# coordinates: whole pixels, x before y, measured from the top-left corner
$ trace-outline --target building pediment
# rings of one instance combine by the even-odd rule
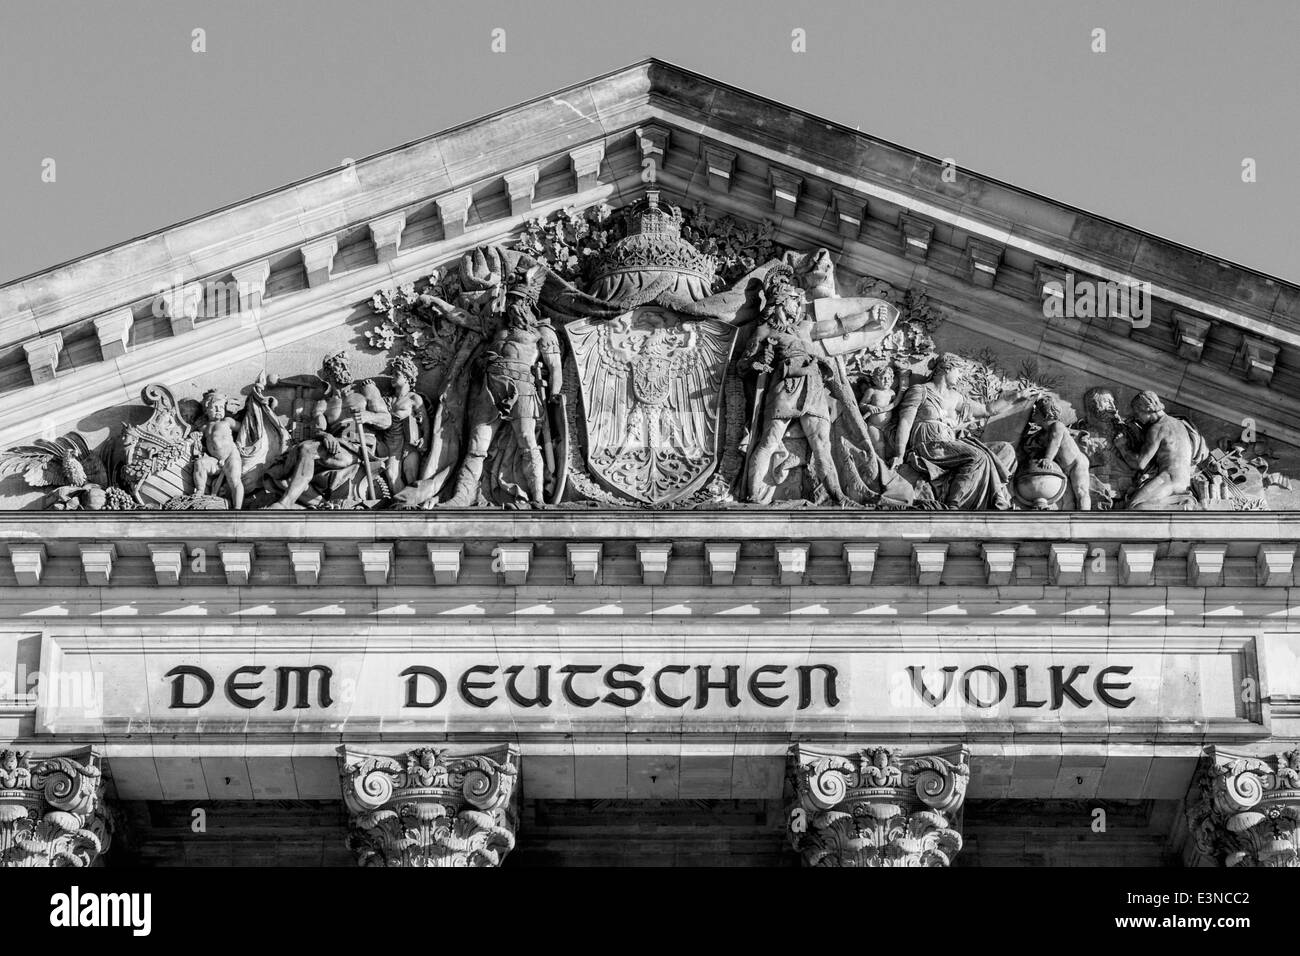
[[[23,509],[101,503],[51,461],[92,456],[121,507],[157,506],[196,494],[192,461],[219,457],[219,438],[203,437],[203,396],[223,394],[236,438],[278,467],[278,478],[248,482],[246,507],[269,504],[272,488],[287,489],[330,386],[322,361],[343,352],[364,415],[353,454],[373,453],[366,481],[312,478],[291,504],[318,507],[391,506],[396,487],[432,482],[403,502],[420,506],[527,504],[681,507],[846,503],[869,507],[1012,508],[1126,508],[1160,461],[1139,462],[1148,438],[1163,430],[1179,444],[1172,489],[1149,489],[1139,508],[1292,509],[1288,474],[1300,470],[1300,405],[1288,359],[1300,341],[1296,288],[973,174],[651,60],[0,288],[0,447],[8,448],[0,504]],[[541,370],[542,384],[515,377],[544,467],[540,493],[529,495],[531,452],[503,437],[522,420],[498,399],[514,372],[485,370],[492,337],[504,332],[509,270],[544,269],[544,288],[520,293],[553,337],[560,361],[547,384],[545,348],[514,357]],[[774,347],[767,372],[754,333],[772,329],[772,264],[787,262],[805,331]],[[153,441],[174,442],[179,472],[142,496],[121,471]],[[464,477],[475,429],[495,429],[483,459],[502,477],[495,494]],[[1142,424],[1130,404],[1143,391],[1158,397],[1164,424]],[[385,442],[401,421],[411,442],[396,475]],[[958,448],[919,445],[916,417],[942,441],[961,435]],[[796,374],[799,335],[812,347],[813,376]],[[636,220],[649,193],[670,226]],[[391,359],[409,362],[411,396],[404,398]],[[337,407],[324,413],[334,431],[346,430]],[[476,396],[492,393],[497,405],[475,410]],[[912,416],[901,448],[897,441],[904,410]]]

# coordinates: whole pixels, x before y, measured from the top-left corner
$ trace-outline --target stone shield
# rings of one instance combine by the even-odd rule
[[[612,490],[647,504],[674,502],[700,487],[718,464],[719,419],[723,380],[736,336],[736,328],[716,319],[691,319],[659,307],[641,307],[610,320],[579,319],[564,327],[576,361],[583,403],[588,467],[594,476]]]

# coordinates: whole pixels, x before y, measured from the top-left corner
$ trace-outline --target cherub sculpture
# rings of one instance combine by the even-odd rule
[[[195,495],[207,495],[209,480],[218,475],[225,477],[225,491],[232,508],[242,509],[244,497],[243,471],[244,461],[237,438],[240,422],[228,412],[228,396],[219,390],[211,389],[204,394],[202,402],[204,420],[195,434],[195,451],[193,475]]]
[[[30,751],[23,752],[10,749],[0,750],[0,789],[13,790],[32,788],[32,773],[30,767]]]
[[[429,450],[430,419],[426,399],[413,388],[420,371],[411,355],[403,353],[391,358],[387,368],[392,380],[392,395],[387,399],[392,421],[386,435],[387,456],[384,460],[384,473],[391,492],[395,493],[415,481],[420,471],[421,456]]]
[[[447,750],[427,747],[410,751],[407,756],[406,778],[406,787],[444,787],[449,785],[449,772],[444,759]]]
[[[863,394],[859,404],[859,408],[866,423],[869,437],[877,453],[883,457],[888,457],[892,450],[888,447],[888,431],[894,412],[900,403],[899,395],[895,388],[896,375],[892,366],[884,364],[871,371],[868,388]]]
[[[1033,460],[1050,462],[1059,466],[1064,472],[1074,495],[1077,509],[1085,511],[1091,510],[1090,462],[1080,448],[1069,428],[1064,424],[1059,403],[1049,396],[1042,396],[1035,400],[1030,412],[1029,431],[1024,444],[1025,450]]]

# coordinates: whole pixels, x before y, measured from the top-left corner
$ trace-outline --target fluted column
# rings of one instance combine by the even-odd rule
[[[28,751],[0,750],[0,867],[83,867],[93,865],[110,844],[111,824],[104,798],[99,754],[90,749],[68,755],[33,759]]]
[[[793,798],[787,821],[792,844],[806,866],[948,866],[962,846],[961,811],[969,778],[968,752],[964,746],[933,754],[905,755],[891,747],[871,747],[845,756],[816,752],[795,744],[789,756],[789,783]]]
[[[519,752],[514,745],[505,745],[484,753],[452,756],[444,749],[420,747],[394,757],[338,748],[343,796],[349,812],[349,844],[361,866],[423,867],[428,866],[498,866],[514,845],[517,826]]]
[[[1222,866],[1300,867],[1300,748],[1264,757],[1230,753],[1211,746],[1206,748],[1187,802],[1188,822],[1198,849]]]

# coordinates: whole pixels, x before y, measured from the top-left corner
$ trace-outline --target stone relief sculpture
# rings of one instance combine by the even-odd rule
[[[107,469],[100,455],[91,451],[82,436],[74,434],[51,440],[38,440],[31,445],[13,448],[0,455],[0,478],[21,475],[28,486],[49,489],[43,505],[50,510],[101,510],[109,506],[109,493],[118,489],[108,489]]]
[[[1058,383],[1024,364],[1016,375],[1003,371],[994,352],[940,353],[933,340],[943,315],[923,294],[869,278],[858,281],[855,295],[841,296],[829,250],[781,250],[770,229],[663,205],[654,189],[617,215],[604,205],[533,221],[515,244],[478,247],[423,282],[375,293],[366,343],[387,355],[386,374],[357,381],[347,350],[326,356],[319,375],[262,375],[245,389],[242,404],[215,388],[181,402],[160,382],[142,390],[147,418],[124,426],[96,448],[76,432],[0,451],[0,476],[46,492],[38,506],[54,509],[590,507],[683,508],[818,506],[976,510],[1255,509],[1289,501],[1290,482],[1270,467],[1272,448],[1224,434],[1213,449],[1189,420],[1168,413],[1156,391],[1140,391],[1125,418],[1110,386],[1089,387],[1071,401]]]
[[[457,475],[454,493],[448,504],[464,506],[475,503],[477,489],[494,436],[502,425],[508,425],[515,448],[509,451],[498,450],[494,463],[498,482],[520,489],[525,500],[534,505],[544,505],[543,478],[546,470],[554,477],[555,467],[553,441],[549,436],[547,406],[559,398],[561,384],[560,347],[555,331],[535,315],[534,304],[542,279],[540,266],[533,266],[507,289],[504,310],[484,352],[485,368],[471,404],[467,421],[469,440],[465,458]],[[469,324],[476,320],[463,310],[440,302],[447,320]],[[550,468],[544,469],[544,458],[550,458]],[[545,436],[538,442],[539,431]]]
[[[428,400],[414,388],[419,372],[416,362],[407,353],[402,353],[389,360],[388,368],[392,381],[392,394],[386,400],[393,421],[384,437],[387,452],[383,473],[390,491],[398,492],[416,480],[430,443],[430,417]]]
[[[1209,456],[1201,435],[1189,421],[1169,417],[1160,398],[1153,391],[1142,391],[1132,401],[1134,420],[1141,432],[1142,445],[1134,449],[1130,463],[1137,473],[1135,486],[1128,499],[1128,510],[1177,510],[1191,504],[1190,490],[1193,468]]]
[[[803,290],[795,284],[793,268],[783,263],[770,269],[764,279],[764,308],[740,364],[760,373],[753,404],[756,427],[751,429],[749,459],[746,474],[749,501],[768,504],[781,480],[772,473],[773,459],[791,426],[797,424],[808,447],[807,461],[812,479],[823,486],[826,496],[837,505],[848,501],[840,485],[837,466],[832,453],[831,426],[834,415],[832,390],[839,399],[853,394],[835,353],[825,344],[829,339],[844,347],[853,335],[861,337],[868,329],[882,337],[891,330],[899,310],[877,299],[855,300],[851,308],[867,306],[858,312],[823,310],[827,317],[818,320]],[[866,424],[859,421],[857,431],[865,449],[876,455]],[[833,290],[833,278],[827,280],[825,271],[818,271],[820,290]],[[851,397],[841,411],[848,417],[859,413]],[[825,306],[831,294],[818,301]]]
[[[309,433],[291,447],[271,476],[285,491],[266,508],[288,508],[300,503],[304,495],[309,500],[375,500],[386,496],[377,482],[375,459],[381,451],[386,459],[386,445],[381,448],[381,437],[392,424],[392,415],[377,386],[370,380],[354,381],[346,353],[337,353],[324,359],[322,385],[313,409]]]
[[[930,381],[910,387],[904,396],[898,410],[897,447],[892,464],[896,469],[905,463],[933,485],[941,483],[944,489],[934,498],[951,508],[962,510],[1008,510],[1013,505],[1009,481],[1015,466],[1015,450],[1005,442],[985,443],[969,433],[968,422],[973,417],[985,418],[1007,409],[1013,402],[1027,397],[1025,391],[986,406],[963,395],[958,389],[964,369],[958,357],[947,353],[936,360]]]
[[[610,321],[579,320],[565,329],[575,356],[583,402],[588,461],[595,477],[613,490],[645,502],[671,502],[697,489],[716,463],[722,379],[735,337],[735,328],[714,320],[688,321],[657,307],[642,307]]]
[[[1113,392],[1108,388],[1095,387],[1087,390],[1083,397],[1084,422],[1080,437],[1081,448],[1089,459],[1090,483],[1090,496],[1099,510],[1111,510],[1118,503],[1121,507],[1132,486],[1134,470],[1120,452],[1120,447],[1130,445],[1134,440],[1135,430],[1118,412]]]
[[[211,389],[203,396],[203,407],[206,422],[196,434],[196,453],[193,475],[196,494],[206,495],[209,479],[219,475],[225,479],[231,508],[242,509],[244,493],[242,478],[243,458],[236,441],[236,431],[239,423],[229,413],[227,395]]]
[[[1073,494],[1075,510],[1091,510],[1091,486],[1090,461],[1080,448],[1074,433],[1064,424],[1061,404],[1050,396],[1041,396],[1035,400],[1030,413],[1030,418],[1022,445],[1029,459],[1027,467],[1021,469],[1016,481],[1017,496],[1035,509],[1043,510],[1060,501],[1067,490]]]
[[[859,409],[865,420],[872,445],[879,454],[888,459],[894,454],[894,436],[889,429],[900,400],[899,394],[896,388],[897,374],[891,365],[881,365],[871,372],[869,379],[869,387],[860,400]]]
[[[476,503],[485,483],[489,499],[501,504],[512,503],[542,506],[557,499],[560,488],[557,432],[564,432],[563,420],[553,410],[561,399],[562,375],[559,338],[550,324],[538,315],[536,305],[547,276],[543,265],[516,263],[517,268],[502,283],[499,272],[493,269],[480,297],[464,296],[464,305],[455,305],[430,292],[423,295],[421,304],[437,320],[452,323],[467,333],[458,352],[455,369],[445,377],[438,406],[464,408],[463,434],[468,436],[464,457],[456,471],[451,496],[444,505],[465,507]],[[436,451],[415,485],[399,493],[398,500],[405,507],[432,506],[451,473],[449,467],[432,468],[439,458],[460,448],[459,433],[435,440]],[[444,417],[438,430],[461,429],[462,422]],[[475,363],[482,371],[473,373]],[[473,271],[466,278],[473,283]]]

